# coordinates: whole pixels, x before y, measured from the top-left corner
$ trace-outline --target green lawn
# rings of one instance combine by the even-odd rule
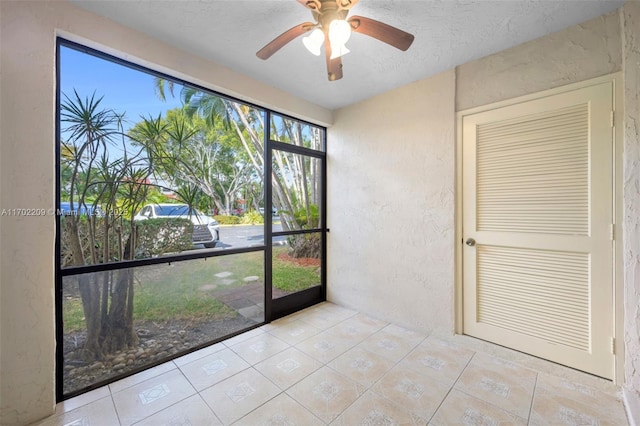
[[[237,312],[215,298],[215,292],[219,290],[227,290],[247,285],[243,278],[251,276],[259,277],[258,283],[264,283],[264,252],[251,252],[240,254],[142,267],[136,271],[134,314],[135,320],[165,321],[173,319],[206,319],[215,320],[235,317]],[[288,247],[275,247],[274,251],[273,274],[273,286],[287,292],[295,292],[320,284],[320,278],[317,266],[303,266],[278,258],[279,253],[287,253]],[[65,296],[63,304],[64,333],[85,329],[84,316],[80,299],[76,296]],[[221,280],[234,280],[234,282],[227,281],[225,286],[220,285]],[[215,277],[221,273],[227,273],[228,277]]]
[[[294,292],[303,290],[320,284],[321,280],[319,273],[316,272],[318,266],[301,266],[278,259],[276,255],[276,250],[274,250],[274,259],[272,271],[272,277],[274,287],[287,292]]]

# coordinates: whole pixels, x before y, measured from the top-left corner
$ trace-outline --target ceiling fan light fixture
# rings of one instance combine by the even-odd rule
[[[331,54],[330,59],[335,59],[344,55],[350,52],[345,45],[351,35],[351,26],[346,20],[336,19],[329,24],[329,39],[331,46]]]
[[[350,51],[344,44],[336,46],[333,44],[331,44],[331,52],[330,59],[335,59],[344,55],[348,53],[350,53]]]
[[[304,45],[312,54],[316,56],[320,56],[321,52],[321,48],[323,44],[325,37],[323,32],[320,28],[316,28],[307,36],[303,37],[302,41]]]
[[[351,32],[355,32],[371,37],[403,51],[407,50],[415,39],[413,35],[385,23],[361,16],[352,16],[346,20],[352,7],[357,4],[360,0],[296,0],[312,12],[314,22],[304,22],[289,29],[275,38],[256,53],[257,58],[266,60],[288,43],[299,36],[306,35],[303,39],[303,44],[312,54],[320,56],[323,43],[325,52],[327,71],[329,81],[340,80],[343,76],[341,56],[350,53],[345,44],[350,38]]]
[[[345,45],[349,39],[351,35],[351,26],[346,20],[340,19],[334,19],[329,26],[329,39],[332,46],[334,45],[338,46],[341,45]]]

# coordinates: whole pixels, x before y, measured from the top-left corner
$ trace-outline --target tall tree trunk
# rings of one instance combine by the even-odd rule
[[[95,274],[82,274],[78,276],[79,291],[81,297],[87,332],[87,336],[83,351],[83,357],[89,361],[103,359],[104,353],[102,349],[100,336],[102,327],[102,318],[100,314],[100,290],[98,286]]]
[[[102,359],[104,354],[101,348],[100,339],[102,324],[102,318],[100,314],[100,293],[95,274],[82,274],[78,276],[78,286],[84,314],[87,331],[86,341],[83,350],[83,357],[88,360]],[[79,216],[69,215],[62,220],[64,220],[68,230],[69,241],[73,255],[73,266],[85,266],[85,259],[81,241]]]
[[[111,298],[111,302],[109,307],[108,320],[104,327],[103,334],[104,335],[103,348],[105,352],[111,353],[125,349],[136,345],[138,341],[133,329],[132,318],[132,311],[134,284],[134,272],[129,268],[119,270],[116,275],[115,283],[112,288]]]
[[[224,199],[225,211],[227,215],[230,215],[231,213],[230,202],[230,198],[228,194],[226,192],[224,195]]]
[[[132,319],[134,294],[134,271],[130,268],[121,269],[112,275],[117,275],[112,286],[111,297],[108,315],[108,321],[104,324],[103,335],[104,338],[103,345],[104,352],[111,353],[135,346],[138,342],[137,336],[133,329],[133,323]],[[134,235],[130,234],[125,247],[124,259],[130,259],[133,252]],[[110,274],[107,270],[104,274]]]

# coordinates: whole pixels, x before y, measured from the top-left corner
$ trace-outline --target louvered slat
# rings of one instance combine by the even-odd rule
[[[544,111],[537,113],[527,115],[523,120],[523,116],[518,116],[511,119],[502,120],[497,122],[493,122],[483,125],[483,129],[488,132],[496,128],[502,132],[504,127],[513,124],[518,124],[524,121],[533,125],[536,127],[542,127],[540,123],[548,122],[549,118],[566,116],[578,114],[580,113],[575,109],[575,105],[573,105],[549,111]]]
[[[476,202],[477,230],[482,231],[491,231],[577,235],[589,235],[589,190],[588,183],[589,163],[589,111],[587,103],[477,126],[476,180],[477,188]]]
[[[589,273],[590,263],[588,254],[517,248],[477,245],[477,321],[505,329],[529,335],[555,343],[586,351],[590,350],[590,316]]]

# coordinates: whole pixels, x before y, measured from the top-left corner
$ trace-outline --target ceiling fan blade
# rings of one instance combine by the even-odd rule
[[[326,36],[325,45],[325,49],[327,69],[328,81],[335,81],[341,79],[343,76],[341,56],[334,59],[330,58],[332,52],[328,36]]]
[[[336,0],[337,5],[339,10],[348,10],[350,9],[357,4],[359,0]]]
[[[410,47],[414,39],[413,35],[394,27],[375,20],[359,16],[354,16],[347,20],[352,27],[352,31],[370,36],[399,49],[405,51]]]
[[[314,11],[319,11],[321,8],[321,1],[319,0],[297,0],[298,2],[309,9],[313,10]]]
[[[262,48],[255,54],[261,59],[266,60],[288,43],[297,37],[312,29],[316,25],[310,22],[305,22],[294,27],[281,34]]]

